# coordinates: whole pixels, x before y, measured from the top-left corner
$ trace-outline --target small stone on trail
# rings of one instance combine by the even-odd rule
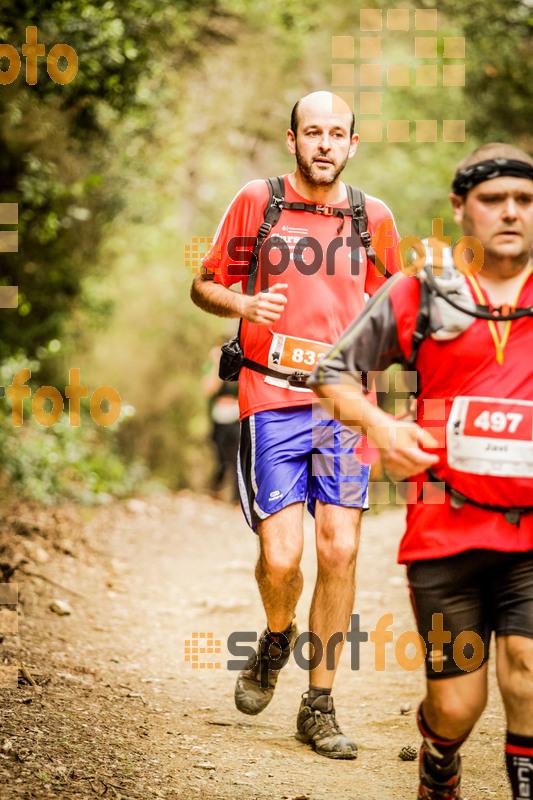
[[[194,746],[189,749],[191,753],[206,755],[210,755],[210,752],[205,748],[201,746],[197,745]]]
[[[401,705],[400,709],[400,713],[403,715],[408,714],[411,710],[412,707],[410,702],[405,702]]]
[[[209,762],[199,762],[195,764],[194,763],[194,767],[206,770],[214,770],[216,769],[215,765]]]
[[[413,761],[417,758],[418,754],[418,749],[411,745],[409,745],[402,748],[399,753],[399,758],[404,761]]]
[[[61,616],[67,615],[71,615],[74,611],[67,601],[54,599],[49,607],[51,611]]]

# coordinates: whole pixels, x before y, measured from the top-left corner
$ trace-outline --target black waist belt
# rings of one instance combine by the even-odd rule
[[[302,387],[307,388],[306,383],[310,373],[296,371],[291,374],[286,374],[269,368],[245,357],[242,361],[242,366],[246,367],[250,369],[273,378],[280,379],[286,381],[293,387]]]
[[[491,505],[480,503],[468,497],[457,490],[437,476],[432,470],[428,469],[427,474],[430,481],[431,482],[444,484],[444,489],[450,496],[450,505],[456,509],[460,509],[466,503],[470,504],[483,509],[494,512],[502,513],[506,521],[519,527],[523,513],[524,514],[533,512],[533,506],[514,507],[510,508],[495,505]]]

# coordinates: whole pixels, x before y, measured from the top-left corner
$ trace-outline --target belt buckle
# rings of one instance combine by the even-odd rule
[[[297,371],[288,375],[287,380],[290,386],[297,388],[306,387],[307,378],[309,377],[309,373],[301,372],[297,372]]]

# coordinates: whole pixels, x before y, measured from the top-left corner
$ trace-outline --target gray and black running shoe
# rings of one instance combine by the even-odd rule
[[[244,670],[239,673],[235,687],[235,704],[238,710],[245,714],[256,715],[263,711],[272,699],[280,670],[288,661],[298,634],[296,623],[292,621],[288,636],[283,633],[273,634],[266,630],[262,633],[257,651],[249,660]]]
[[[297,720],[297,731],[296,738],[303,742],[311,744],[317,753],[329,758],[342,759],[357,759],[357,745],[342,733],[336,720],[333,697],[324,695],[319,697],[308,706],[307,701],[307,694],[304,693]]]

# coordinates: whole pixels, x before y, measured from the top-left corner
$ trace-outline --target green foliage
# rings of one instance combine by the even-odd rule
[[[439,0],[438,8],[466,40],[466,86],[462,96],[463,109],[467,119],[467,130],[474,136],[482,141],[503,141],[515,144],[521,141],[526,149],[533,146],[532,128],[533,124],[533,87],[531,81],[531,59],[533,55],[533,11],[530,3],[525,0],[486,0],[482,3],[464,3],[459,0]],[[426,3],[421,6],[434,7],[433,3]]]
[[[26,84],[24,57],[18,78],[11,84],[0,87],[0,202],[17,202],[19,207],[19,252],[5,259],[1,282],[19,285],[19,309],[3,311],[0,358],[8,357],[15,349],[32,355],[52,338],[62,338],[63,328],[78,305],[83,303],[84,277],[101,269],[99,246],[107,226],[123,205],[120,183],[111,183],[113,157],[112,128],[125,114],[133,116],[143,108],[149,116],[153,93],[165,82],[167,72],[178,69],[185,60],[191,63],[208,43],[229,37],[220,26],[232,17],[231,3],[220,0],[198,4],[190,0],[163,4],[148,0],[89,2],[85,0],[58,0],[51,2],[8,1],[0,8],[0,39],[21,51],[28,25],[37,26],[38,42],[45,45],[45,52],[58,43],[66,43],[78,53],[78,73],[70,83],[58,86],[46,73],[44,56],[38,59],[37,84]]]
[[[2,454],[1,470],[8,478],[11,486],[23,496],[47,503],[53,503],[68,500],[88,504],[109,502],[114,497],[126,497],[146,486],[147,471],[137,459],[127,463],[117,453],[117,437],[120,426],[128,415],[128,408],[114,425],[106,428],[97,425],[89,414],[86,400],[82,407],[82,413],[79,426],[70,426],[68,408],[54,426],[44,427],[33,419],[31,397],[23,401],[23,421],[21,426],[13,427],[10,400],[5,400],[0,407],[0,447]],[[20,368],[29,367],[32,373],[31,390],[33,395],[40,384],[38,378],[40,365],[38,361],[22,362],[12,359],[0,366],[0,376],[4,384],[8,384]]]
[[[207,403],[201,392],[200,375],[212,345],[228,331],[228,321],[206,316],[189,302],[190,268],[184,267],[184,248],[195,237],[212,237],[225,207],[244,182],[293,169],[284,141],[291,106],[303,93],[331,87],[331,36],[354,36],[357,103],[359,64],[359,8],[389,8],[378,0],[362,4],[343,0],[325,11],[318,0],[130,0],[5,0],[0,9],[0,40],[21,49],[28,25],[35,25],[47,51],[58,42],[75,48],[80,65],[74,81],[61,87],[48,78],[44,57],[39,58],[37,84],[26,85],[24,58],[18,79],[0,90],[0,202],[19,203],[19,253],[2,255],[1,283],[19,285],[19,308],[0,311],[0,361],[39,362],[39,382],[60,385],[71,366],[80,366],[87,385],[116,385],[125,405],[135,406],[135,415],[119,424],[117,432],[97,430],[89,417],[75,430],[62,423],[45,430],[28,420],[20,431],[0,419],[5,468],[21,488],[43,497],[62,495],[82,497],[125,491],[134,479],[116,458],[127,462],[139,456],[172,487],[204,485],[209,466]],[[362,143],[345,172],[346,180],[385,200],[393,211],[402,235],[428,236],[433,218],[445,218],[444,233],[456,239],[446,194],[457,162],[479,143],[497,139],[532,148],[531,6],[523,0],[491,0],[481,3],[438,0],[439,76],[444,62],[442,36],[466,37],[466,87],[433,86],[383,87],[383,119],[411,119],[410,143]],[[465,143],[442,142],[415,142],[415,119],[466,119]],[[384,28],[381,32],[385,64],[415,64],[413,27],[406,35]],[[411,21],[416,8],[437,8],[436,2],[421,0],[411,7]]]
[[[102,435],[93,430],[95,423],[88,415],[77,428],[70,428],[68,422],[62,419],[54,426],[44,430],[32,419],[24,423],[24,430],[12,429],[8,420],[3,420],[0,425],[0,445],[2,449],[2,469],[8,477],[13,488],[23,496],[47,503],[55,503],[67,500],[85,504],[106,503],[114,497],[127,497],[143,488],[147,477],[146,469],[138,462],[132,466],[126,465],[118,453],[114,452],[112,437],[107,437],[109,441],[102,441]]]

